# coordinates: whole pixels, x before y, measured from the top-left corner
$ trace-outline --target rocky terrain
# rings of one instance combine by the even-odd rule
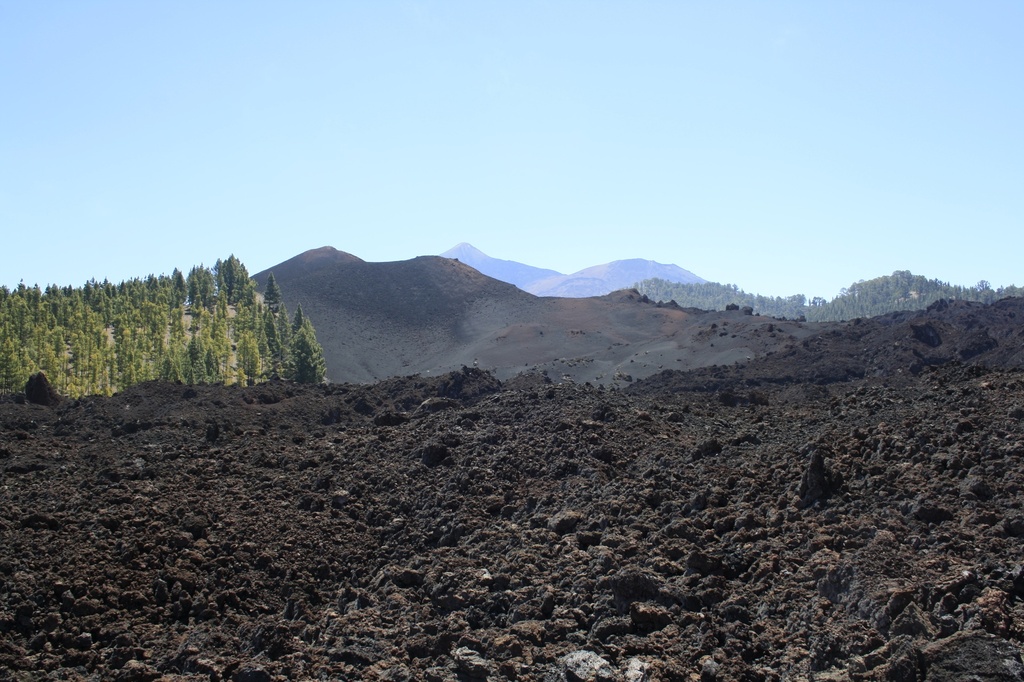
[[[370,384],[302,385],[274,382],[249,388],[144,383],[113,397],[58,401],[38,384],[26,396],[7,396],[0,409],[0,679],[136,680],[534,680],[538,681],[745,680],[913,681],[1024,680],[1024,387],[1016,301],[989,307],[939,306],[926,313],[851,323],[758,360],[686,372],[663,372],[619,390],[529,373],[503,379],[473,367],[438,376],[397,377]],[[729,324],[753,323],[739,311]]]

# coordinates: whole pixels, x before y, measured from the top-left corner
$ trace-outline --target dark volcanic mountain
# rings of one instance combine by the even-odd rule
[[[511,285],[487,277],[457,261],[431,256],[393,263],[367,263],[340,251],[320,249],[316,268],[301,267],[305,254],[255,276],[261,287],[272,270],[282,289],[286,304],[293,312],[299,304],[315,323],[328,365],[328,378],[334,381],[368,381],[393,375],[433,372],[474,363],[470,351],[482,330],[500,327],[507,317],[526,313],[516,312],[532,306],[537,299]]]
[[[666,265],[643,259],[627,259],[590,267],[568,275],[511,261],[492,258],[467,243],[462,243],[440,255],[449,258],[456,258],[490,277],[514,284],[525,291],[540,296],[569,297],[591,297],[604,295],[620,289],[629,288],[642,280],[655,278],[678,283],[701,283],[705,280],[675,265]]]
[[[656,305],[630,290],[592,298],[540,298],[482,274],[459,261],[429,256],[394,263],[367,263],[342,252],[320,249],[313,255],[305,254],[255,276],[261,287],[272,270],[291,311],[300,305],[315,323],[332,381],[368,381],[394,375],[437,374],[472,365],[491,370],[502,380],[530,368],[556,377],[616,386],[667,368],[687,368],[734,362],[767,353],[791,337],[800,340],[812,330],[795,322],[775,322],[790,335],[770,337],[756,334],[756,326],[767,322],[764,318],[743,317],[738,313],[703,313]],[[733,323],[731,334],[710,341],[704,326]],[[704,327],[692,323],[694,315],[701,317]],[[315,267],[302,267],[309,260]]]
[[[361,258],[328,246],[316,249],[308,250],[273,267],[276,278],[292,279],[298,277],[309,275],[324,268],[329,268],[344,264],[365,263]],[[255,277],[261,285],[265,283],[265,273],[261,273]]]

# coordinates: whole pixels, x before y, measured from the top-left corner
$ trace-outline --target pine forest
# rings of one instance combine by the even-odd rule
[[[136,383],[155,379],[192,384],[197,383],[254,384],[275,376],[310,383],[322,382],[327,368],[312,323],[299,309],[290,317],[272,274],[268,280],[265,293],[258,292],[244,265],[234,255],[212,267],[194,266],[187,276],[177,269],[169,276],[153,275],[116,284],[91,280],[81,287],[0,287],[0,394],[22,391],[30,374],[42,371],[59,394],[74,397],[96,394],[110,395]]]
[[[908,271],[897,271],[890,275],[851,284],[830,301],[816,296],[808,302],[806,295],[799,294],[786,297],[772,297],[747,293],[733,284],[706,283],[694,284],[682,284],[659,279],[647,279],[635,285],[639,292],[656,301],[675,301],[679,306],[709,310],[723,310],[729,305],[748,306],[757,314],[792,319],[803,318],[810,321],[838,321],[872,317],[902,310],[924,309],[940,299],[963,300],[991,303],[1004,297],[1024,295],[1024,288],[1013,286],[994,288],[985,280],[972,287],[959,286],[913,274]]]

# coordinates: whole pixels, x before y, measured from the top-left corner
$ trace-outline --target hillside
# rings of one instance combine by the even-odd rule
[[[759,314],[793,318],[802,317],[812,321],[837,321],[878,316],[897,311],[922,310],[941,300],[958,300],[991,303],[1006,297],[1019,297],[1024,295],[1024,289],[1013,285],[994,288],[985,280],[972,287],[955,285],[913,274],[908,271],[897,271],[890,275],[857,282],[843,289],[831,300],[815,297],[809,301],[803,294],[771,297],[745,292],[735,285],[708,282],[687,284],[656,277],[638,281],[637,289],[654,300],[674,301],[680,305],[710,310],[720,310],[729,305],[749,306]]]
[[[714,392],[742,385],[745,391],[757,391],[766,386],[799,386],[801,390],[873,377],[893,384],[909,381],[934,367],[957,363],[1006,368],[1024,368],[1024,298],[1007,298],[990,305],[967,301],[938,301],[924,311],[904,311],[848,323],[807,323],[805,327],[816,331],[797,342],[789,343],[748,363],[703,367],[688,372],[665,370],[630,390],[652,393],[685,390]],[[738,400],[745,400],[745,392]]]
[[[536,299],[509,284],[493,280],[456,261],[430,256],[395,263],[367,263],[337,251],[330,261],[324,259],[316,269],[295,266],[302,256],[254,276],[261,286],[272,271],[281,284],[289,310],[299,306],[317,321],[317,332],[328,364],[328,378],[334,381],[369,381],[393,375],[437,372],[474,363],[471,349],[479,328],[493,329],[503,324],[508,316],[528,318]]]
[[[747,314],[739,310],[710,312],[657,304],[631,290],[600,297],[576,299],[536,297],[486,276],[459,262],[434,256],[393,263],[367,263],[341,252],[319,254],[317,268],[296,267],[302,256],[273,269],[292,311],[300,304],[315,320],[332,382],[365,382],[397,375],[437,375],[467,366],[490,370],[502,381],[528,369],[559,379],[618,388],[665,371],[722,368],[766,358],[791,358],[839,337],[864,346],[844,348],[844,365],[829,367],[806,361],[786,365],[809,371],[813,367],[829,377],[868,376],[957,359],[973,359],[1013,367],[1017,356],[1003,358],[1005,342],[1016,348],[1021,298],[996,305],[938,305],[925,313],[895,313],[855,325],[801,322]],[[932,328],[942,343],[917,330]],[[864,352],[865,345],[891,350]],[[256,275],[257,282],[266,279],[268,271]]]
[[[275,375],[317,383],[323,378],[323,362],[310,319],[293,319],[278,308],[274,295],[268,292],[266,306],[243,264],[233,255],[209,268],[194,265],[186,276],[176,268],[170,277],[150,275],[118,283],[90,281],[79,287],[0,287],[0,395],[23,390],[30,375],[42,371],[61,395],[75,397],[100,393],[107,395],[152,378],[189,383],[221,382],[253,384]],[[304,271],[314,266],[307,262]]]
[[[656,305],[633,292],[625,291],[594,298],[540,298],[486,276],[459,262],[438,257],[423,257],[396,263],[364,263],[338,251],[332,262],[310,270],[295,266],[296,258],[254,276],[261,286],[271,271],[281,284],[289,310],[301,305],[317,322],[318,338],[324,349],[329,379],[336,381],[369,381],[395,375],[435,375],[468,366],[489,369],[503,380],[530,368],[554,377],[618,386],[668,367],[682,368],[727,363],[770,351],[782,340],[753,333],[766,319],[742,319],[735,313],[709,314]],[[705,326],[733,319],[737,333],[709,347],[701,328],[690,323],[696,314]],[[811,330],[793,322],[781,324],[797,338],[804,338]]]

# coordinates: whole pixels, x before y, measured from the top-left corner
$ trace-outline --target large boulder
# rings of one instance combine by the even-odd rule
[[[989,682],[1024,682],[1024,664],[1021,657],[1021,650],[1011,642],[983,631],[971,630],[956,633],[951,636],[928,645],[920,653],[925,666],[925,682],[957,682],[965,680],[975,680]]]
[[[30,376],[26,384],[25,390],[26,398],[29,402],[46,406],[52,406],[58,404],[62,399],[49,382],[44,372],[40,371]]]

